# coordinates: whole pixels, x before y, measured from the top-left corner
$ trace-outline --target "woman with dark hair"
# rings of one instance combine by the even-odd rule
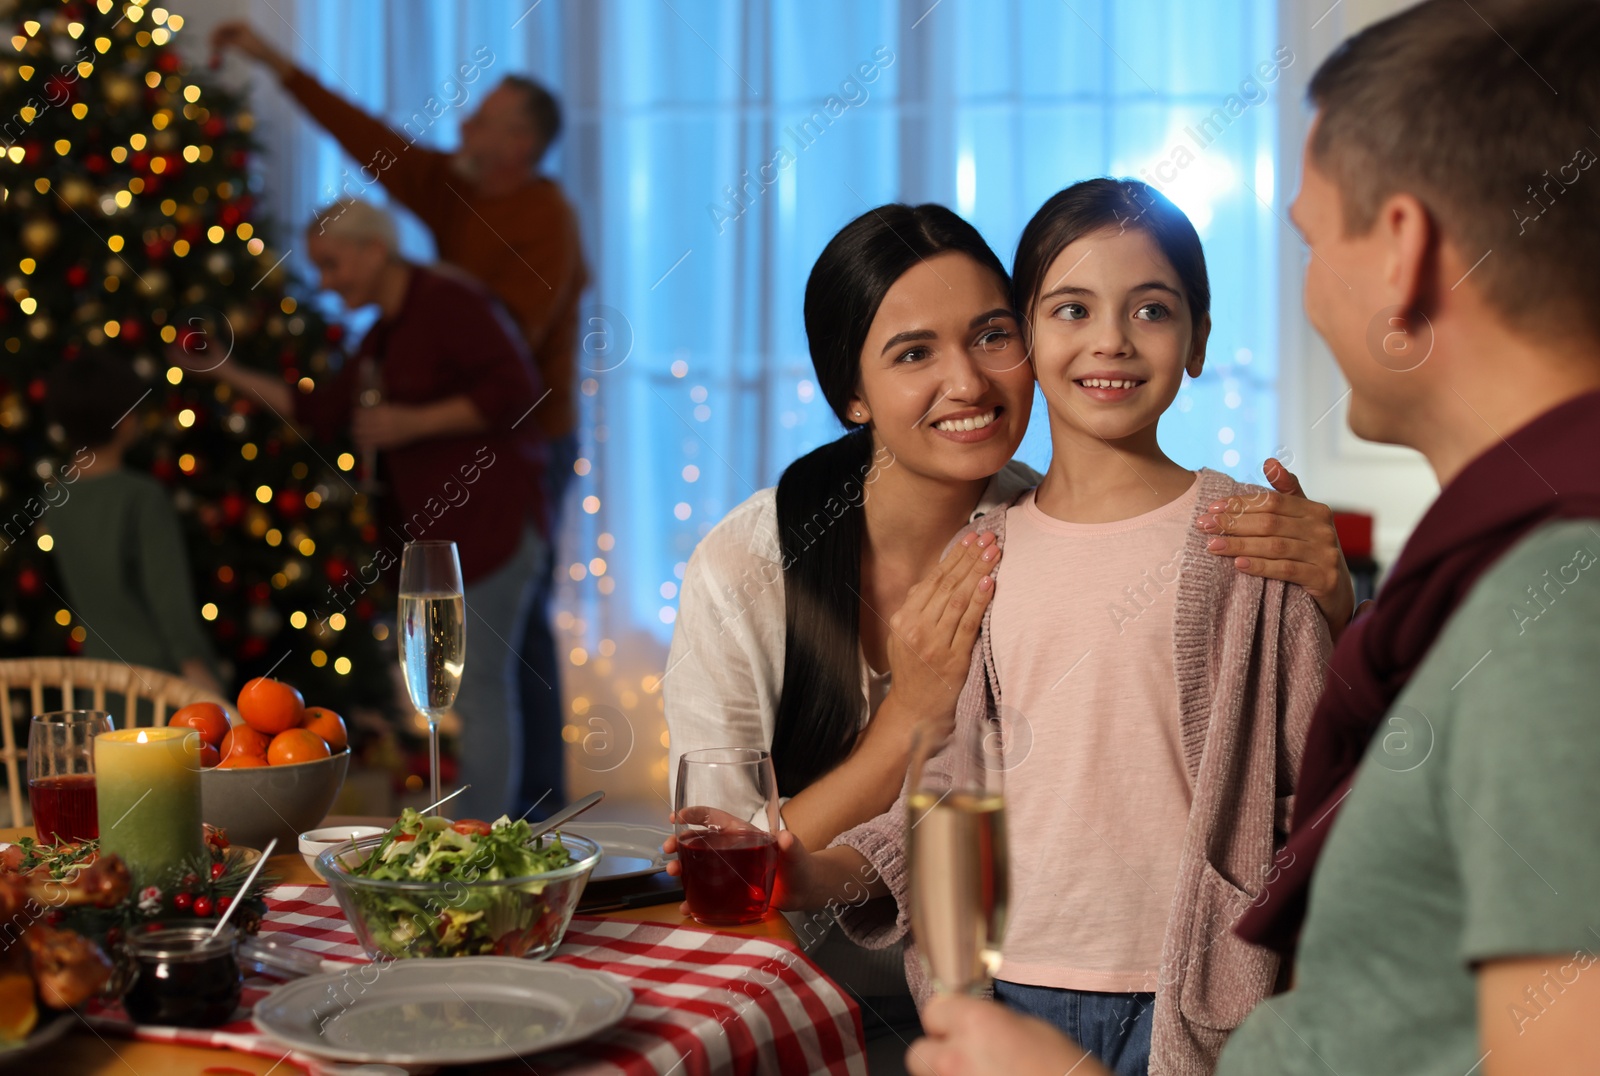
[[[951,723],[992,587],[999,546],[979,529],[940,561],[955,532],[1039,481],[1038,474],[1010,459],[1026,430],[1034,384],[1003,266],[973,227],[943,207],[888,205],[853,220],[825,247],[808,280],[804,316],[818,383],[848,433],[792,463],[776,488],[754,494],[708,533],[689,562],[663,688],[671,740],[670,778],[682,753],[704,747],[753,746],[772,750],[786,827],[807,847],[822,848],[842,832],[891,808],[902,788],[914,725],[926,719]],[[1296,560],[1258,567],[1268,537],[1228,538],[1225,553],[1251,556],[1251,574],[1312,571],[1331,623],[1349,620],[1349,586],[1331,530],[1308,529],[1297,504],[1244,506],[1236,533],[1287,537]],[[907,991],[899,947],[867,952],[848,943],[823,916],[798,928],[821,966],[863,997],[867,1019]]]

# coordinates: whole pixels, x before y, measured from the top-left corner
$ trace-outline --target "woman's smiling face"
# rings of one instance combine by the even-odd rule
[[[1108,227],[1070,243],[1051,263],[1031,313],[1032,361],[1054,424],[1107,441],[1117,441],[1153,427],[1177,395],[1185,371],[1193,378],[1201,373],[1210,323],[1208,314],[1197,327],[1179,275],[1154,239],[1142,230]]]
[[[874,316],[861,354],[860,381],[846,411],[852,421],[871,423],[877,443],[890,449],[899,463],[922,475],[948,480],[976,480],[994,475],[1011,459],[1024,435],[1031,409],[1033,378],[1005,285],[994,273],[963,253],[945,252],[919,262],[891,285]]]

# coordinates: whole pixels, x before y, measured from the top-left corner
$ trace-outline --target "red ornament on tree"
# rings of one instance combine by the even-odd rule
[[[28,398],[35,403],[39,403],[44,400],[46,393],[46,386],[45,382],[42,378],[36,377],[30,381],[27,391]]]
[[[167,51],[161,54],[156,61],[156,65],[159,70],[165,73],[173,73],[177,71],[179,67],[179,59],[174,53]]]
[[[221,116],[211,116],[202,126],[203,133],[209,138],[214,140],[222,136],[226,131],[226,124]]]
[[[329,582],[337,585],[343,582],[350,573],[350,564],[343,556],[333,555],[328,557],[324,564],[325,573]]]
[[[73,265],[65,271],[64,276],[66,283],[73,288],[83,287],[87,282],[88,278],[88,269],[81,265]]]
[[[138,344],[144,336],[142,323],[132,319],[122,321],[120,328],[120,335],[128,344]]]
[[[32,566],[21,569],[17,577],[17,585],[20,593],[25,596],[36,596],[40,590],[41,582],[38,572]]]
[[[76,96],[75,79],[71,81],[58,74],[48,79],[45,84],[45,96],[48,101],[58,105],[64,104],[73,100]]]
[[[84,167],[90,174],[97,175],[105,174],[109,163],[104,155],[97,153],[89,153],[83,160]]]
[[[275,501],[278,513],[286,519],[291,521],[299,519],[304,513],[304,502],[302,496],[298,491],[290,489],[284,489],[277,494]]]
[[[224,522],[230,526],[237,524],[244,514],[246,507],[245,497],[236,492],[228,492],[221,498],[221,507]]]

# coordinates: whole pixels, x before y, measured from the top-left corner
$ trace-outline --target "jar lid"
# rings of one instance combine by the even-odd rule
[[[213,924],[171,926],[149,932],[132,934],[127,939],[127,949],[136,958],[187,961],[199,961],[233,954],[237,936],[235,928],[229,924],[212,938]]]

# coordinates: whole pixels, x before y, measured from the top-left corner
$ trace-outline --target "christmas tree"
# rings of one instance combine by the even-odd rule
[[[299,687],[309,702],[340,709],[385,705],[392,698],[391,663],[375,613],[392,609],[394,600],[368,564],[377,529],[349,445],[308,444],[277,414],[219,384],[193,377],[166,360],[171,346],[278,372],[304,392],[336,362],[341,332],[285,291],[290,282],[261,220],[249,171],[252,120],[242,101],[188,68],[169,45],[182,17],[140,0],[0,0],[0,24],[10,32],[0,47],[0,272],[6,292],[0,306],[0,652],[11,655],[75,654],[87,635],[68,610],[52,566],[49,507],[65,494],[72,451],[41,409],[47,373],[89,346],[123,353],[152,388],[139,413],[147,433],[128,461],[165,482],[185,523],[200,612],[237,686],[266,671]]]

